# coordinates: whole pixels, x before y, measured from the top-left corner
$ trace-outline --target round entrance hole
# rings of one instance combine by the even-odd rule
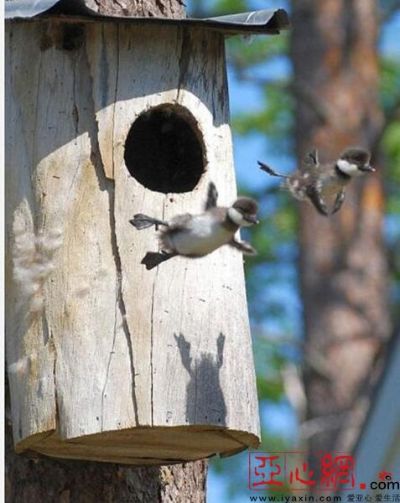
[[[204,171],[204,150],[200,132],[195,119],[187,110],[181,107],[159,106],[141,114],[132,125],[127,137],[125,145],[125,163],[130,173],[137,181],[150,190],[165,193],[177,193],[188,192],[194,189]]]

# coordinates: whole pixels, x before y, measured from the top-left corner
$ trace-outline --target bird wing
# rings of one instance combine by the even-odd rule
[[[317,149],[313,149],[313,150],[307,153],[306,156],[315,166],[318,166],[319,164],[319,156],[318,151]]]
[[[306,154],[303,159],[301,166],[301,171],[304,171],[310,173],[311,175],[315,174],[316,175],[318,173],[320,165],[319,160],[318,152],[316,148],[311,151],[306,153]]]

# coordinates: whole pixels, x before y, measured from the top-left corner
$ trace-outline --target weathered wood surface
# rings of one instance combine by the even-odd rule
[[[142,0],[116,0],[112,2],[108,0],[86,0],[86,5],[93,10],[106,15],[134,16],[138,17],[142,16],[151,17],[157,17],[158,16],[172,18],[180,18],[185,17],[185,3],[181,0],[166,1]]]
[[[259,443],[258,412],[241,254],[227,246],[200,260],[175,258],[148,272],[139,262],[147,251],[159,249],[154,229],[137,232],[128,221],[138,211],[163,219],[187,211],[202,211],[210,179],[217,183],[221,204],[231,203],[236,194],[228,113],[222,36],[201,31],[185,32],[177,28],[154,29],[103,23],[83,25],[82,46],[75,50],[61,50],[62,24],[22,23],[9,25],[7,36],[7,150],[6,154],[7,310],[7,360],[11,388],[14,440],[18,451],[29,449],[55,456],[133,463],[197,459],[216,453],[231,453]],[[124,141],[133,122],[145,109],[165,103],[185,106],[196,119],[205,146],[206,172],[195,189],[187,194],[163,194],[147,190],[130,175],[124,163]]]

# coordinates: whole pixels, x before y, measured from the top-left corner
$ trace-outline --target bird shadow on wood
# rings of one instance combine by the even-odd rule
[[[217,340],[217,350],[216,355],[211,353],[202,353],[200,357],[194,360],[191,356],[191,345],[182,334],[178,336],[174,334],[180,353],[182,363],[191,378],[186,389],[186,419],[189,424],[214,424],[222,426],[226,426],[227,407],[225,403],[223,391],[221,387],[219,374],[223,364],[223,354],[225,342],[225,337],[221,332]]]

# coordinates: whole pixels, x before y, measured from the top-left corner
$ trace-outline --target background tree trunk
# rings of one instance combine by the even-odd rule
[[[6,422],[6,501],[14,503],[31,501],[68,503],[91,502],[188,502],[199,503],[205,501],[205,489],[207,469],[206,460],[170,466],[134,468],[113,464],[59,460],[18,455],[14,451],[10,421]],[[179,0],[148,0],[144,1],[90,0],[92,8],[96,8],[103,13],[144,16],[161,16],[179,18],[185,15],[183,3]]]
[[[378,168],[378,173],[355,181],[347,192],[344,206],[336,216],[327,218],[319,216],[312,206],[304,204],[299,205],[300,280],[304,311],[306,341],[304,381],[308,400],[307,421],[310,425],[309,449],[311,453],[351,450],[366,412],[364,396],[376,373],[378,356],[390,332],[387,294],[388,280],[382,233],[384,198],[382,184],[383,167],[377,152],[373,151],[372,164]],[[346,146],[359,145],[374,149],[382,125],[382,116],[378,101],[377,9],[375,0],[293,0],[291,52],[294,65],[294,87],[296,94],[296,143],[298,160],[311,148],[317,147],[323,160],[334,160]]]

